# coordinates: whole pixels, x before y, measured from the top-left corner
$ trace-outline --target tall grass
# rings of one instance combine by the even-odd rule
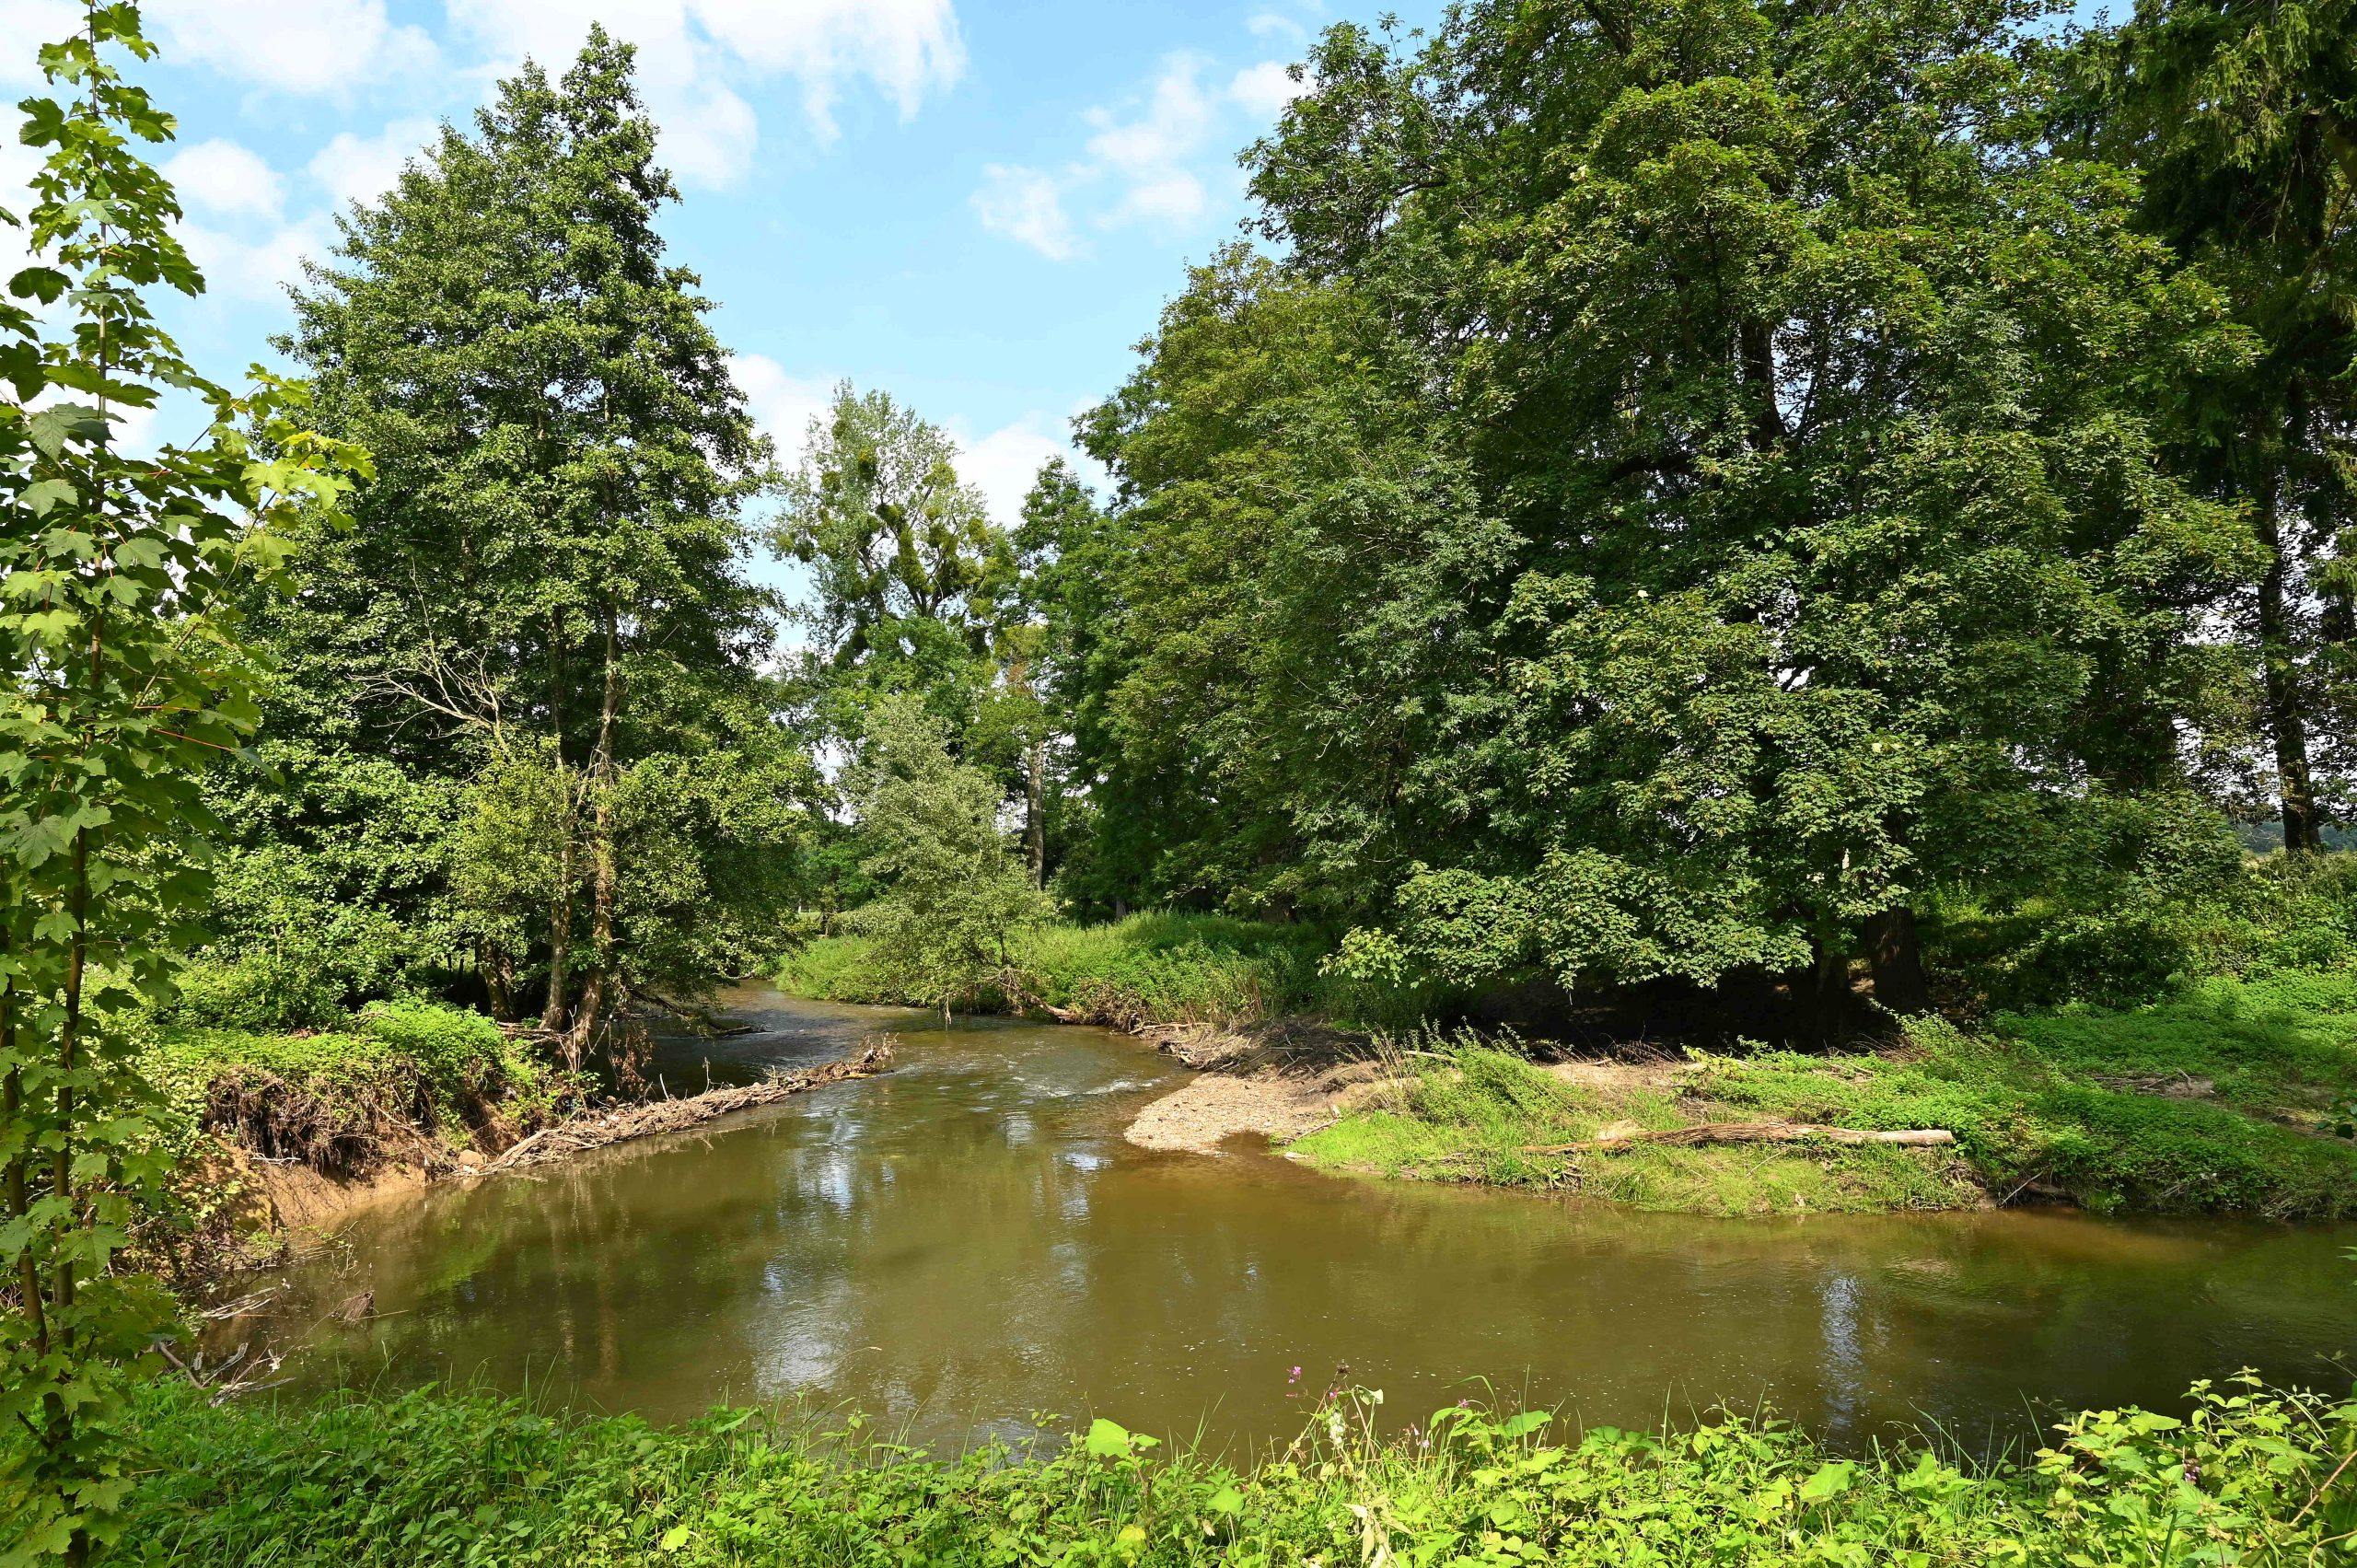
[[[1380,1393],[1331,1389],[1292,1446],[1246,1465],[1160,1446],[1108,1420],[1031,1453],[992,1448],[948,1459],[885,1442],[853,1419],[828,1431],[726,1410],[683,1428],[656,1429],[632,1418],[550,1417],[510,1400],[416,1392],[384,1400],[357,1395],[308,1409],[213,1408],[183,1391],[154,1390],[141,1407],[139,1434],[150,1453],[131,1499],[130,1528],[99,1560],[118,1566],[436,1568],[443,1564],[991,1565],[1558,1564],[1572,1568],[1631,1564],[2321,1563],[2357,1529],[2357,1406],[2243,1382],[2224,1389],[2198,1385],[2186,1419],[2137,1411],[2083,1413],[2032,1458],[1981,1467],[1923,1445],[1839,1458],[1783,1423],[1728,1414],[1684,1430],[1558,1434],[1547,1415],[1448,1408],[1402,1428],[1379,1422]]]
[[[1504,1040],[1426,1035],[1417,1054],[1398,1057],[1399,1086],[1293,1147],[1312,1163],[1399,1176],[1572,1188],[1644,1207],[1733,1214],[1813,1210],[1875,1211],[1968,1206],[2037,1186],[2097,1210],[2257,1214],[2282,1219],[2357,1218],[2357,1145],[2349,1109],[2357,1099],[2357,975],[2282,974],[2209,981],[2147,1006],[2011,1016],[1970,1031],[1933,1019],[1917,1020],[1895,1051],[1840,1056],[1763,1050],[1741,1056],[1691,1053],[1684,1072],[1606,1091],[1566,1082]],[[1631,1120],[1646,1128],[1766,1119],[1865,1129],[1939,1128],[1956,1134],[1952,1149],[1752,1145],[1530,1154],[1529,1147],[1587,1141],[1608,1121]]]

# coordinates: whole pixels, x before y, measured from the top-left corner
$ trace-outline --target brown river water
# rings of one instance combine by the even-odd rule
[[[1405,1419],[1467,1397],[1557,1406],[1584,1423],[1648,1426],[1720,1403],[1770,1406],[1848,1448],[1934,1423],[1976,1450],[2017,1442],[2058,1407],[2178,1401],[2189,1380],[2246,1367],[2343,1392],[2357,1339],[2357,1228],[2107,1220],[2049,1211],[1738,1222],[1643,1214],[1550,1196],[1325,1177],[1258,1149],[1204,1156],[1144,1152],[1121,1140],[1127,1121],[1185,1072],[1138,1040],[1089,1028],[964,1019],[946,1032],[924,1014],[796,1002],[759,988],[725,999],[757,1032],[707,1043],[670,1042],[661,1068],[675,1093],[761,1068],[823,1062],[878,1027],[901,1036],[900,1067],[888,1076],[835,1086],[703,1129],[359,1214],[333,1247],[291,1271],[292,1292],[270,1318],[301,1390],[343,1384],[483,1383],[592,1409],[681,1419],[717,1401],[851,1405],[936,1447],[1028,1435],[1092,1415],[1239,1450],[1291,1435],[1338,1363]],[[364,1286],[380,1316],[358,1327],[305,1326]]]

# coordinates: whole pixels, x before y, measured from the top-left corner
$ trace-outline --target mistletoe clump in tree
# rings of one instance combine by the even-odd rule
[[[169,140],[174,122],[118,74],[117,55],[151,56],[133,5],[89,6],[80,35],[41,50],[43,74],[65,94],[25,100],[22,141],[48,152],[21,221],[34,261],[13,276],[0,318],[0,1419],[13,1430],[0,1456],[0,1561],[82,1556],[105,1537],[128,1484],[114,1442],[123,1364],[172,1325],[161,1293],[115,1271],[139,1195],[159,1180],[152,1097],[132,1063],[129,1021],[168,993],[191,925],[206,909],[208,818],[196,778],[245,743],[258,711],[233,602],[282,581],[289,529],[300,515],[329,516],[366,459],[355,448],[304,432],[300,389],[257,374],[257,389],[240,396],[199,377],[153,319],[142,293],[157,286],[193,296],[203,284],[170,229],[180,213],[168,182],[138,157],[135,143]],[[196,395],[207,417],[198,440],[134,457],[117,444],[126,414],[155,409],[165,387]]]

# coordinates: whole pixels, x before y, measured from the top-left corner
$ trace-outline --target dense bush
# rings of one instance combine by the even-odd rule
[[[132,1527],[103,1562],[192,1568],[257,1563],[415,1568],[436,1564],[1802,1564],[2318,1562],[2357,1526],[2357,1404],[2270,1390],[2247,1378],[2223,1388],[2197,1384],[2186,1418],[2133,1411],[2082,1413],[2027,1461],[1982,1469],[1920,1446],[1840,1458],[1784,1423],[1734,1415],[1657,1435],[1603,1428],[1556,1440],[1548,1416],[1450,1408],[1403,1430],[1378,1427],[1380,1393],[1329,1394],[1295,1446],[1251,1467],[1189,1452],[1163,1459],[1155,1442],[1102,1419],[1067,1444],[1020,1454],[992,1447],[949,1460],[878,1440],[856,1419],[829,1434],[737,1410],[669,1430],[628,1418],[549,1417],[512,1401],[419,1392],[386,1400],[354,1395],[308,1411],[208,1407],[182,1391],[155,1389],[141,1411],[149,1458],[133,1500]]]
[[[2198,892],[2126,883],[2116,899],[2073,907],[2038,901],[1999,913],[1966,899],[1939,905],[1926,928],[1931,958],[1954,981],[1957,1002],[1968,1007],[2032,1008],[2081,1001],[2118,1005],[2150,1000],[2196,981],[2212,976],[2261,976],[2305,969],[2341,969],[2357,965],[2357,854],[2290,857],[2279,854],[2202,885]]]
[[[1016,952],[1029,993],[1019,1001],[1069,1010],[1108,1027],[1133,1028],[1149,1022],[1229,1021],[1315,1011],[1344,1023],[1408,1027],[1435,1002],[1434,996],[1324,973],[1320,963],[1331,947],[1331,934],[1314,925],[1260,922],[1207,914],[1152,912],[1099,925],[1055,923],[1026,934]],[[780,961],[775,979],[792,993],[837,1001],[887,1004],[908,1002],[867,962],[865,947],[858,937],[822,937],[808,942]],[[983,1010],[1004,1010],[1011,999],[993,991],[980,999]]]

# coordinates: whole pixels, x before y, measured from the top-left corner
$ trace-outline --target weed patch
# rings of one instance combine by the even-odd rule
[[[268,1563],[414,1568],[488,1562],[721,1565],[1116,1563],[1128,1565],[1422,1564],[2016,1563],[2321,1562],[2357,1525],[2357,1406],[2247,1382],[2196,1388],[2186,1417],[2133,1411],[2082,1413],[2026,1461],[1980,1468],[1927,1446],[1839,1458],[1784,1423],[1726,1413],[1683,1430],[1562,1432],[1548,1415],[1451,1408],[1401,1428],[1378,1424],[1379,1393],[1329,1393],[1293,1446],[1248,1465],[1162,1446],[1104,1418],[1062,1443],[940,1458],[880,1440],[855,1418],[824,1429],[735,1410],[668,1430],[628,1418],[549,1417],[513,1401],[420,1392],[386,1400],[353,1396],[301,1411],[207,1406],[183,1390],[152,1389],[138,1410],[137,1434],[151,1455],[131,1498],[131,1527],[100,1561],[152,1568]]]

